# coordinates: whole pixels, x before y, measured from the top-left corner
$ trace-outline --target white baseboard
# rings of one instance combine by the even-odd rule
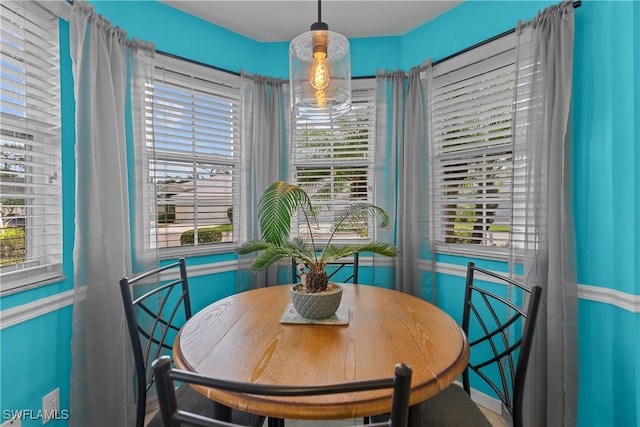
[[[475,389],[471,388],[471,392],[470,394],[471,398],[476,404],[485,408],[489,410],[502,417],[503,410],[502,409],[502,402],[498,399],[490,396],[486,394]],[[462,383],[458,381],[454,381],[454,384],[462,388],[463,387]]]
[[[492,397],[486,394],[471,388],[471,397],[473,401],[477,404],[486,408],[499,415],[502,415],[502,404],[500,400]]]

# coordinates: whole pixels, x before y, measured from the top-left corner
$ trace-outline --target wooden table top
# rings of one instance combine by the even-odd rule
[[[469,351],[465,335],[455,321],[444,312],[428,302],[401,292],[370,286],[344,284],[342,304],[347,305],[350,312],[348,325],[323,325],[281,324],[279,319],[290,302],[290,286],[285,285],[262,288],[237,294],[214,303],[194,315],[183,327],[175,341],[173,356],[177,368],[224,379],[267,384],[314,385],[393,376],[394,364],[402,362],[413,368],[411,404],[416,404],[436,394],[454,381],[467,364]],[[304,419],[337,419],[356,418],[390,412],[390,390],[351,394],[304,397],[254,396],[201,388],[200,392],[216,401],[237,409],[277,418]]]

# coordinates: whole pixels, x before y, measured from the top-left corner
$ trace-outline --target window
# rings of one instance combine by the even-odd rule
[[[515,232],[514,221],[520,214],[512,209],[514,192],[512,144],[514,129],[512,124],[515,77],[515,53],[513,35],[508,35],[434,66],[431,99],[432,215],[434,238],[439,250],[447,250],[472,252],[480,247],[484,254],[494,251],[497,255],[505,253]]]
[[[291,181],[301,186],[314,200],[315,205],[320,207],[318,230],[314,230],[314,235],[324,239],[328,238],[335,217],[344,206],[357,202],[372,202],[375,124],[375,81],[371,79],[353,81],[352,108],[350,113],[332,121],[318,121],[293,118],[292,135],[292,176]],[[353,227],[334,236],[334,240],[351,241],[372,238],[372,223],[353,224]],[[306,227],[302,221],[298,230],[300,237],[309,237]]]
[[[61,222],[60,115],[59,54],[58,18],[35,2],[21,2],[3,1],[0,7],[1,14],[0,39],[1,46],[0,73],[1,78],[0,111],[0,160],[1,206],[0,251],[1,255],[0,274],[1,291],[5,291],[61,277],[62,229]]]
[[[233,230],[233,208],[236,204],[238,189],[240,126],[240,77],[166,56],[160,55],[156,57],[157,64],[147,114],[148,128],[154,131],[148,135],[149,145],[153,147],[155,156],[149,167],[156,193],[157,226],[155,230],[158,247],[166,251],[172,248],[181,248],[193,252],[206,245],[209,251],[213,245],[223,245],[237,240]]]

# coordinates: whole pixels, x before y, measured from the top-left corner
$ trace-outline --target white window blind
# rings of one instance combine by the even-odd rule
[[[1,115],[0,134],[1,215],[0,244],[1,259],[0,280],[2,291],[30,285],[60,277],[62,254],[60,140],[60,99],[58,18],[35,1],[3,1],[0,6],[1,79],[0,110]]]
[[[451,248],[456,251],[473,249],[481,246],[484,253],[493,249],[497,253],[505,252],[511,241],[512,234],[516,232],[512,219],[522,214],[512,209],[514,185],[512,178],[513,168],[513,154],[512,139],[514,131],[512,124],[515,83],[515,53],[513,35],[508,35],[434,66],[431,99],[432,147],[432,215],[434,238],[441,249]]]
[[[157,64],[152,93],[153,102],[148,105],[147,119],[153,132],[148,138],[155,151],[155,158],[149,168],[156,186],[156,192],[158,223],[156,233],[159,248],[187,247],[191,249],[205,245],[230,243],[235,240],[233,229],[233,207],[237,205],[240,131],[240,77],[184,61],[159,55],[156,59]]]
[[[318,228],[313,231],[314,238],[327,239],[335,217],[345,206],[358,202],[372,202],[372,190],[374,159],[375,121],[375,81],[367,79],[353,81],[352,108],[350,113],[330,122],[309,120],[294,117],[292,129],[292,181],[304,188],[313,200],[314,205],[321,207],[318,217]],[[356,240],[372,238],[372,223],[354,224],[335,236],[334,240]],[[309,234],[304,221],[299,221],[298,234],[304,238],[308,238]]]

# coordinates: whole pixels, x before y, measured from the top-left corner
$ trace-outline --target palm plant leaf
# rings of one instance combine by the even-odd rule
[[[325,248],[321,260],[324,264],[335,261],[341,258],[353,255],[353,254],[363,252],[370,252],[386,256],[393,257],[397,255],[396,247],[392,244],[385,242],[372,242],[364,244],[354,244],[337,246],[333,245],[330,245]]]
[[[236,250],[240,254],[262,251],[253,261],[250,268],[253,272],[263,270],[283,258],[294,258],[308,265],[321,269],[328,263],[361,252],[371,252],[390,257],[396,256],[396,249],[393,244],[382,242],[373,242],[362,244],[349,244],[339,247],[330,243],[336,233],[349,227],[361,227],[368,221],[378,218],[382,227],[388,226],[390,219],[388,214],[381,208],[369,203],[356,203],[349,206],[339,213],[335,220],[325,250],[317,251],[314,239],[314,230],[311,223],[316,221],[320,207],[314,206],[308,194],[299,186],[280,181],[272,184],[265,190],[259,200],[257,213],[262,239],[250,241],[243,244]],[[309,244],[299,237],[289,240],[293,216],[299,212],[303,214],[309,234]]]
[[[372,242],[360,245],[359,244],[358,252],[370,252],[381,255],[389,257],[394,257],[397,255],[397,251],[396,246],[392,244],[387,242]]]
[[[311,245],[307,244],[302,238],[296,236],[290,243],[293,249],[295,249],[297,253],[292,256],[297,259],[306,263],[312,263],[317,261],[316,253]]]
[[[275,245],[280,245],[285,241],[289,239],[289,234],[292,216],[301,206],[311,214],[312,212],[311,202],[306,192],[300,187],[296,185],[292,185],[282,181],[278,181],[270,185],[264,192],[260,199],[258,206],[258,220],[262,236],[264,240]]]
[[[237,253],[242,254],[247,254],[258,251],[267,249],[273,245],[268,242],[261,240],[254,240],[252,241],[248,241],[244,243],[237,249]]]
[[[255,271],[260,271],[270,266],[282,258],[292,256],[294,251],[292,251],[285,247],[270,246],[258,255],[253,261],[250,266],[250,270]]]

